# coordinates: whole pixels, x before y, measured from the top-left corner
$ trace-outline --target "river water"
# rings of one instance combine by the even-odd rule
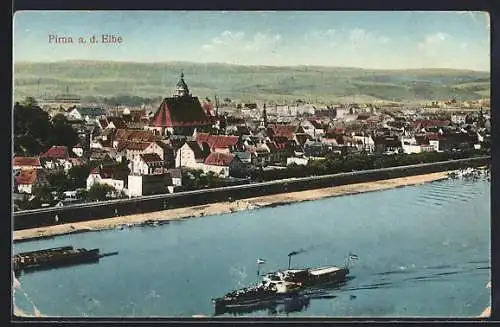
[[[176,221],[156,227],[141,227],[61,236],[51,239],[14,244],[14,252],[26,251],[66,245],[89,248],[99,247],[102,252],[119,251],[119,255],[102,258],[99,263],[27,273],[19,277],[21,287],[15,291],[14,300],[17,307],[28,314],[36,309],[46,316],[108,317],[131,316],[189,317],[193,315],[215,315],[211,298],[221,296],[235,288],[249,285],[257,281],[257,257],[266,259],[261,272],[288,267],[288,252],[300,249],[308,250],[292,258],[292,266],[299,267],[343,264],[348,253],[353,251],[360,257],[351,269],[352,278],[344,285],[284,303],[269,303],[239,312],[216,313],[222,316],[269,316],[300,317],[304,316],[436,317],[478,316],[490,303],[490,290],[485,287],[490,278],[490,183],[485,181],[446,180],[421,185],[300,203],[277,207]]]

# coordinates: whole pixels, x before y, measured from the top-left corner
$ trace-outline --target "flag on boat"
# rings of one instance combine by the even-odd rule
[[[350,253],[349,255],[349,259],[352,260],[358,260],[359,258],[356,254]]]
[[[258,258],[257,261],[258,264],[264,264],[265,262],[265,260],[260,258]]]

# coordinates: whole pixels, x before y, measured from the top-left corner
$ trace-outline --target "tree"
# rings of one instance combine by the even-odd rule
[[[86,186],[86,181],[89,175],[91,170],[91,166],[89,164],[85,164],[83,165],[73,166],[68,172],[68,177],[71,182],[70,184],[74,190],[75,187],[76,188],[85,188]]]
[[[107,184],[94,183],[92,186],[88,191],[87,195],[87,199],[91,201],[99,200],[100,201],[106,200],[109,194],[117,191],[116,190],[115,188]]]
[[[30,96],[27,96],[23,101],[22,105],[25,107],[32,107],[30,108],[38,107],[38,104],[35,98]]]
[[[51,135],[49,142],[52,145],[61,145],[71,147],[75,145],[79,140],[78,136],[76,132],[63,114],[59,114],[52,118]]]
[[[48,181],[54,191],[61,193],[65,191],[67,191],[72,188],[70,184],[70,179],[69,181],[68,177],[64,171],[60,170],[47,176]]]

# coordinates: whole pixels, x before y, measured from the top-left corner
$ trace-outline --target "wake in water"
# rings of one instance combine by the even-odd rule
[[[12,294],[13,298],[13,303],[14,309],[13,307],[14,314],[15,316],[32,317],[41,317],[43,316],[40,311],[32,300],[27,294],[21,287],[21,284],[14,274],[13,275],[13,290]],[[30,304],[32,307],[32,313],[27,313],[17,307],[15,300],[15,295],[16,291],[18,291],[22,293],[22,294]]]

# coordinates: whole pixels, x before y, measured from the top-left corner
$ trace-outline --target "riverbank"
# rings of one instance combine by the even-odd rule
[[[448,171],[442,172],[369,182],[344,185],[320,189],[277,194],[250,198],[229,202],[220,202],[209,204],[138,214],[74,223],[57,225],[46,227],[20,230],[12,232],[14,242],[19,241],[53,237],[59,235],[111,229],[136,225],[148,222],[164,222],[194,217],[199,217],[222,214],[273,206],[283,205],[298,202],[316,200],[324,198],[384,190],[393,188],[432,182],[448,178]]]

